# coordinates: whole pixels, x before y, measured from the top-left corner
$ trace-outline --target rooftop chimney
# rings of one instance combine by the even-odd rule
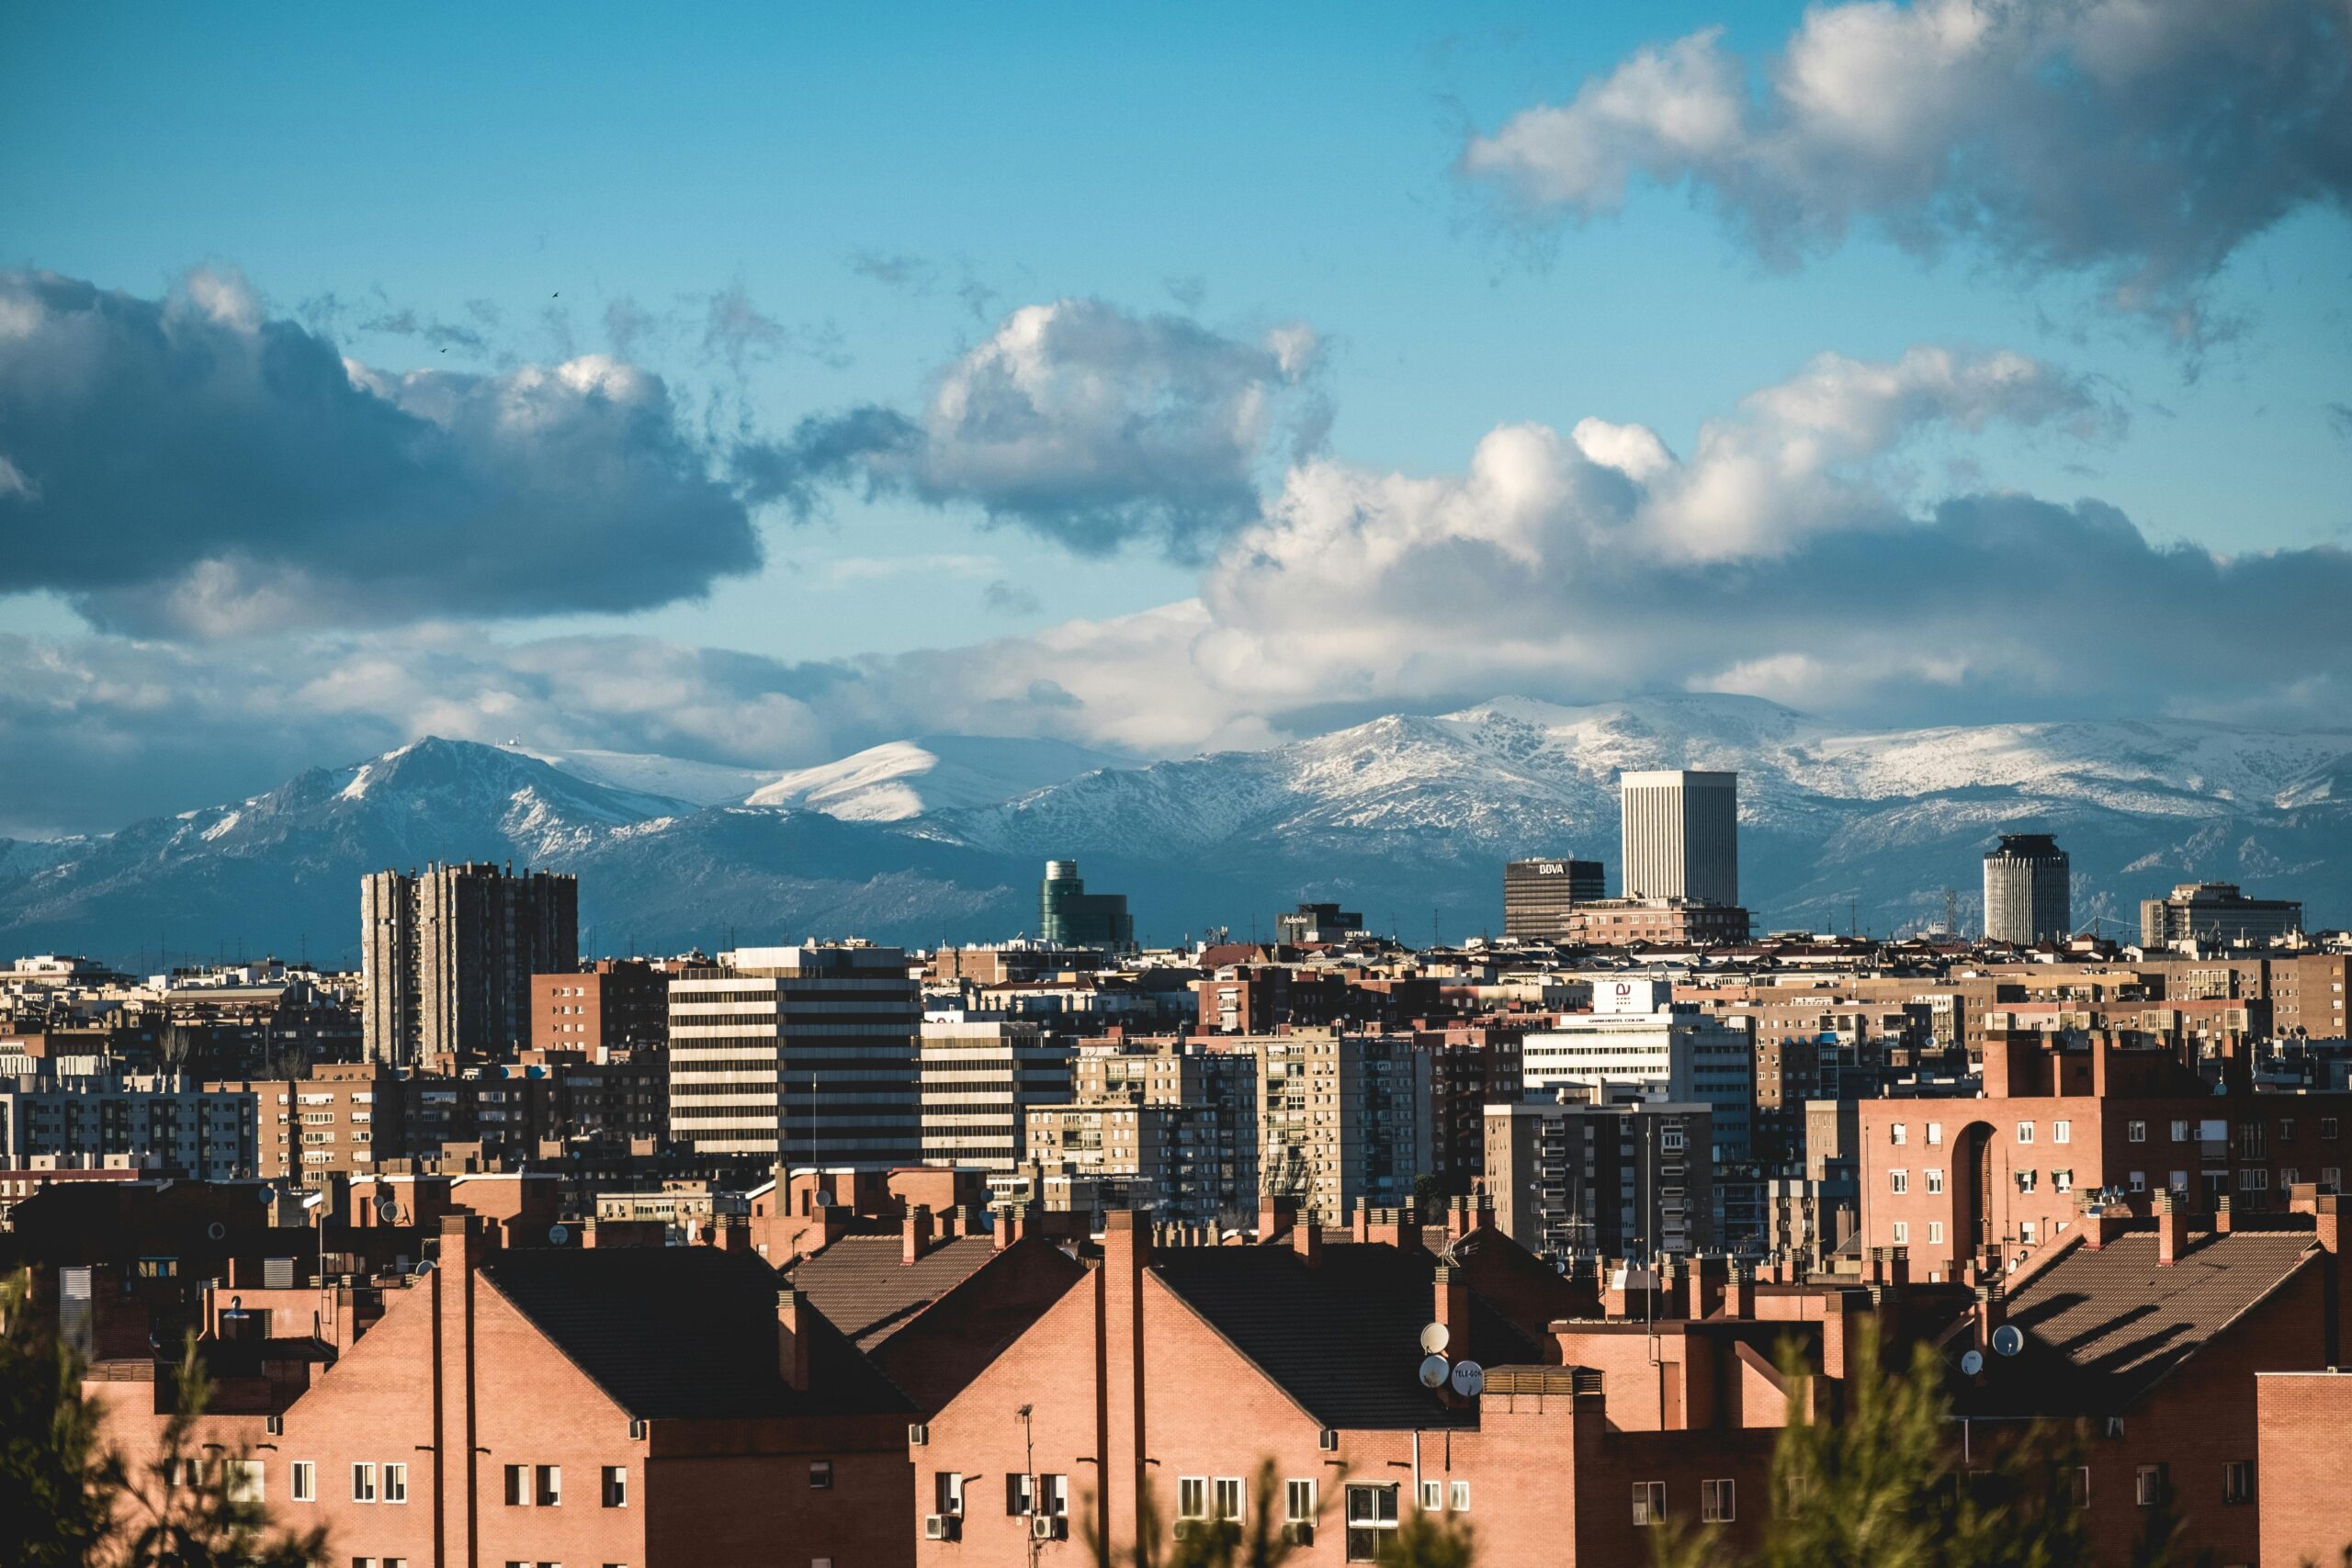
[[[2232,1228],[2232,1199],[2227,1195],[2220,1195],[2215,1201],[2213,1231],[2216,1235],[2230,1235]]]
[[[1291,1229],[1291,1243],[1307,1268],[1320,1268],[1323,1256],[1323,1233],[1318,1218],[1311,1210],[1295,1223]]]
[[[1734,1319],[1749,1320],[1756,1316],[1756,1281],[1752,1264],[1744,1259],[1732,1263],[1725,1309],[1726,1315]]]
[[[1465,1271],[1454,1267],[1440,1266],[1433,1272],[1434,1320],[1447,1330],[1446,1353],[1456,1361],[1471,1358],[1470,1329],[1471,1294]]]
[[[931,1247],[933,1239],[933,1218],[931,1209],[926,1205],[915,1204],[908,1206],[902,1224],[902,1266],[911,1266]]]
[[[2155,1205],[2158,1240],[2158,1264],[2164,1267],[2173,1267],[2187,1249],[2187,1205],[2183,1195],[2169,1190],[2158,1195]]]
[[[777,1369],[780,1376],[790,1388],[805,1392],[809,1384],[809,1337],[807,1308],[803,1293],[794,1287],[779,1289],[776,1303],[777,1330]]]

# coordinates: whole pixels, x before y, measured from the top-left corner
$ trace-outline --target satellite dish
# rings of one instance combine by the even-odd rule
[[[1419,1335],[1419,1346],[1426,1353],[1436,1355],[1446,1349],[1450,1342],[1450,1332],[1443,1323],[1433,1321],[1426,1325]]]
[[[1984,1357],[1981,1351],[1972,1348],[1963,1353],[1960,1363],[1962,1373],[1973,1378],[1981,1372],[1984,1364]]]
[[[1474,1360],[1464,1359],[1455,1364],[1451,1373],[1451,1383],[1455,1393],[1464,1397],[1475,1397],[1482,1392],[1484,1383],[1483,1367]]]
[[[375,1209],[379,1221],[388,1224],[396,1223],[400,1217],[400,1208],[395,1195],[389,1191],[379,1192],[375,1201]]]
[[[222,1239],[225,1235],[225,1226],[218,1220],[209,1224],[207,1232],[209,1238],[217,1241]]]
[[[1994,1332],[1991,1342],[1996,1352],[2005,1357],[2015,1357],[2024,1347],[2024,1337],[2021,1331],[2013,1325],[2004,1324]]]
[[[270,1205],[274,1201],[276,1195],[273,1190],[264,1185],[259,1190],[257,1195],[260,1202],[265,1206]]]
[[[1450,1370],[1448,1364],[1442,1356],[1431,1354],[1424,1359],[1419,1367],[1419,1378],[1423,1386],[1432,1389],[1441,1388],[1447,1383]]]
[[[550,1227],[548,1235],[549,1244],[559,1247],[564,1246],[569,1241],[570,1232],[565,1225],[559,1224]]]

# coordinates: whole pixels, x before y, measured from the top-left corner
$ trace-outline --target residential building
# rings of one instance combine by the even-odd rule
[[[910,1164],[921,1157],[917,1043],[922,1017],[921,993],[901,950],[854,943],[740,949],[720,954],[716,964],[687,966],[669,983],[669,1125],[671,1137],[699,1154],[755,1156],[766,1162],[836,1166]]]
[[[1702,1252],[1713,1247],[1714,1182],[1710,1111],[1697,1102],[1649,1101],[1610,1103],[1557,1097],[1487,1105],[1484,1111],[1486,1190],[1493,1201],[1496,1226],[1531,1252],[1555,1259],[1575,1257],[1640,1258]]]
[[[1257,1119],[1261,1192],[1296,1201],[1300,1213],[1335,1223],[1365,1202],[1376,1208],[1412,1204],[1417,1179],[1432,1168],[1432,1059],[1408,1034],[1375,1034],[1322,1031],[1297,1031],[1233,1043],[1227,1049],[1249,1052],[1258,1063]]]
[[[1623,897],[1634,899],[1678,899],[1726,906],[1739,906],[1736,772],[1655,771],[1621,773],[1621,884]]]
[[[102,1164],[114,1159],[156,1174],[176,1174],[209,1180],[248,1179],[264,1173],[264,1098],[253,1086],[200,1083],[177,1073],[134,1073],[118,1069],[88,1074],[34,1074],[0,1078],[0,1168],[25,1168],[40,1159]]]
[[[1302,903],[1292,912],[1277,915],[1276,921],[1280,942],[1299,946],[1343,942],[1365,931],[1363,918],[1360,912],[1346,911],[1338,903]]]
[[[1674,1001],[1672,986],[1663,979],[1597,979],[1591,1013],[1562,1015],[1552,1028],[1528,1033],[1521,1045],[1524,1088],[1532,1094],[1574,1085],[1599,1087],[1606,1099],[1658,1096],[1668,1101],[1704,1103],[1711,1112],[1712,1157],[1723,1161],[1750,1160],[1754,1085],[1751,1034],[1744,1021],[1712,1017],[1689,1003]]]
[[[922,1157],[924,1163],[1011,1172],[1026,1160],[1026,1111],[1035,1105],[1068,1103],[1073,1092],[1072,1066],[1077,1051],[1071,1040],[1032,1021],[924,1021],[921,1027],[919,1057]]]
[[[1748,912],[1736,906],[1662,897],[1638,898],[1627,897],[1579,905],[1567,912],[1557,940],[1569,944],[1595,947],[1663,946],[1668,947],[1721,946],[1747,942],[1751,931]]]
[[[1568,914],[1577,905],[1598,902],[1605,897],[1603,868],[1599,861],[1566,859],[1532,859],[1509,862],[1504,870],[1504,937],[1510,942],[1567,941]]]
[[[2002,834],[1997,847],[1984,854],[1983,865],[1984,939],[2024,945],[2065,938],[2072,931],[2069,858],[2047,834]]]
[[[1041,886],[1039,941],[1046,947],[1099,949],[1113,952],[1126,952],[1135,946],[1134,926],[1124,894],[1087,893],[1074,860],[1049,860]]]
[[[579,1052],[593,1059],[606,1047],[658,1046],[667,1043],[667,973],[644,961],[605,959],[576,971],[532,975],[529,1043],[539,1049]]]
[[[2224,947],[2236,943],[2261,944],[2293,935],[2302,929],[2302,907],[2300,901],[2249,898],[2233,884],[2216,882],[2177,884],[2165,897],[2141,901],[2141,946],[2150,949],[2177,947],[2194,943],[2203,947]]]
[[[577,967],[577,879],[570,875],[469,863],[429,865],[423,873],[382,871],[362,878],[363,1037],[368,1056],[401,1066],[433,1059],[482,1060],[530,1043],[532,975]]]

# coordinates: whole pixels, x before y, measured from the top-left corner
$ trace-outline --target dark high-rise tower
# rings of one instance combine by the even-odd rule
[[[529,1041],[532,974],[576,968],[578,960],[577,879],[571,875],[470,863],[459,865],[432,864],[421,873],[379,872],[362,878],[364,1043],[369,1058],[405,1066],[435,1055],[481,1060]]]
[[[1040,891],[1040,939],[1047,947],[1085,947],[1121,951],[1134,947],[1134,925],[1124,894],[1087,894],[1075,860],[1049,860]]]

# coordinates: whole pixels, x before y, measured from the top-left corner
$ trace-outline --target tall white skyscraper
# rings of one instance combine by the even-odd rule
[[[1654,771],[1621,773],[1622,891],[1628,898],[1679,898],[1731,906],[1739,905],[1736,772]]]

